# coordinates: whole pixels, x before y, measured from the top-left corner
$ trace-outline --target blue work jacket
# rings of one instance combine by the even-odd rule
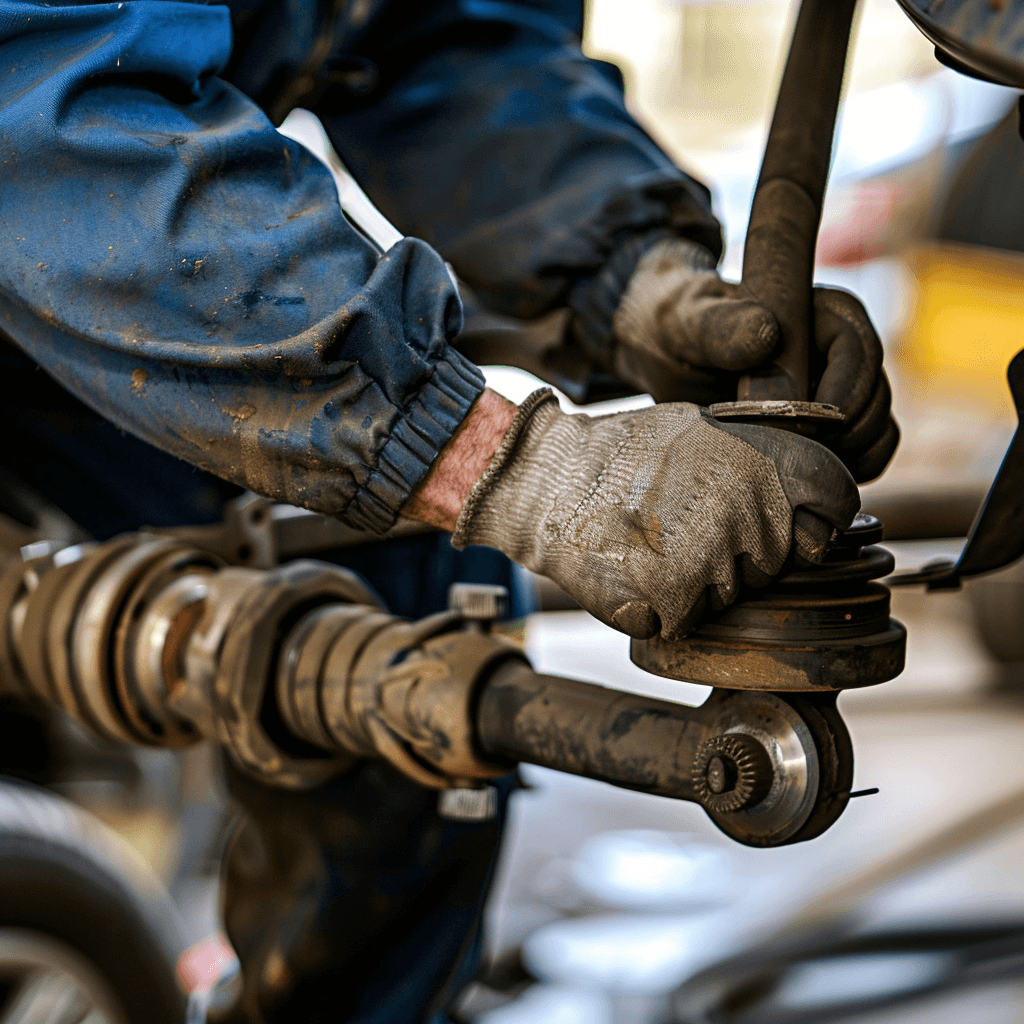
[[[627,113],[617,71],[580,53],[582,3],[562,0],[234,0],[226,6],[164,0],[64,3],[0,0],[0,330],[70,392],[122,428],[201,468],[273,498],[330,513],[364,529],[385,530],[482,389],[481,373],[454,345],[462,324],[461,304],[439,252],[492,310],[529,318],[565,305],[625,241],[655,231],[671,231],[719,248],[707,191],[680,172]],[[346,221],[327,168],[273,127],[296,105],[318,114],[341,156],[379,208],[408,236],[383,255]]]

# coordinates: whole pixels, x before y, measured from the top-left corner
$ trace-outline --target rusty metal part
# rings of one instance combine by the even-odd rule
[[[798,432],[814,434],[826,432],[830,424],[834,426],[844,421],[845,417],[838,407],[830,404],[807,401],[786,400],[744,401],[713,403],[708,410],[714,418],[725,421],[775,427]]]
[[[702,804],[716,826],[739,843],[763,848],[811,839],[837,820],[848,801],[853,760],[848,735],[835,709],[826,715],[809,700],[781,695],[716,689],[704,704],[696,708],[619,692],[590,684],[537,674],[526,666],[511,663],[499,669],[481,693],[478,711],[479,739],[484,752],[511,760],[524,760],[629,788]],[[700,756],[724,737],[742,747],[757,764],[748,775],[751,785],[746,802],[739,808],[725,808],[693,770]],[[757,748],[764,752],[764,759],[757,761]]]
[[[345,635],[333,653],[331,665],[325,675],[330,683],[324,695],[324,708],[328,726],[343,748],[368,756],[384,756],[412,778],[433,788],[459,787],[467,779],[485,779],[507,774],[513,765],[484,757],[477,742],[474,710],[481,687],[498,666],[509,661],[526,662],[520,649],[506,640],[476,631],[463,631],[461,617],[454,613],[441,613],[413,623],[393,619],[356,651]],[[343,668],[340,656],[346,648],[352,652]]]
[[[185,545],[180,538],[141,533],[23,563],[16,558],[6,565],[0,588],[0,621],[4,623],[2,687],[54,702],[106,739],[177,747],[205,736],[216,738],[241,768],[280,787],[309,788],[348,768],[355,758],[386,757],[420,783],[439,789],[477,786],[473,781],[507,773],[510,765],[489,763],[475,746],[473,710],[477,689],[499,661],[523,657],[517,647],[486,632],[488,613],[498,607],[498,593],[463,594],[473,614],[445,613],[413,624],[389,615],[357,575],[329,564],[301,560],[270,571],[224,566],[216,556]]]
[[[638,666],[657,675],[715,686],[776,691],[838,690],[873,685],[895,678],[902,670],[905,659],[905,628],[889,616],[889,591],[876,584],[858,595],[788,594],[782,587],[739,602],[719,614],[704,619],[689,637],[672,642],[659,638],[631,643],[631,658]]]
[[[377,599],[353,573],[321,563],[295,563],[272,572],[223,567],[217,556],[197,550],[172,537],[141,533],[78,547],[27,562],[11,559],[0,577],[2,630],[0,686],[55,703],[106,739],[175,747],[212,735],[227,746],[234,759],[254,773],[272,776],[280,785],[312,785],[340,768],[322,750],[308,750],[283,727],[277,730],[276,702],[268,698],[280,647],[295,620],[320,604],[361,603],[364,616]]]
[[[482,820],[492,813],[494,795],[486,783],[525,760],[635,789],[700,803],[723,831],[748,845],[769,846],[805,839],[835,821],[850,791],[835,765],[852,765],[838,716],[778,695],[719,690],[699,709],[534,673],[518,646],[488,632],[489,614],[501,608],[498,592],[456,591],[452,598],[476,617],[450,611],[413,623],[388,615],[354,574],[320,562],[298,562],[270,571],[223,566],[217,557],[165,536],[139,533],[6,567],[0,581],[4,668],[0,684],[51,700],[105,737],[172,747],[206,736],[218,739],[238,766],[266,782],[293,789],[313,787],[364,758],[385,758],[413,780],[440,791],[439,812],[457,820]]]
[[[205,578],[204,611],[190,632],[181,662],[185,671],[166,702],[170,710],[193,723],[202,734],[218,738],[240,767],[276,785],[299,789],[313,787],[345,768],[352,759],[333,756],[291,734],[274,699],[274,683],[281,651],[292,628],[310,611],[328,604],[358,604],[366,610],[376,610],[376,598],[353,573],[323,563],[303,561],[267,572],[229,567]]]
[[[764,590],[749,592],[730,607],[702,619],[690,635],[673,643],[659,637],[631,642],[631,659],[640,667],[657,675],[715,686],[774,691],[829,691],[879,684],[901,673],[905,659],[906,631],[890,614],[890,591],[874,580],[887,575],[893,568],[892,554],[872,544],[881,537],[881,525],[869,516],[858,516],[852,527],[841,536],[820,566],[792,571]]]
[[[770,790],[773,774],[770,758],[763,745],[751,736],[733,734],[714,737],[702,744],[697,753],[693,768],[695,788],[701,801],[709,810],[717,813],[736,811],[761,802]]]
[[[238,765],[255,774],[272,779],[278,785],[305,788],[315,785],[338,773],[339,766],[333,759],[301,748],[280,724],[275,702],[268,700],[282,642],[296,621],[312,608],[338,602],[350,602],[372,607],[375,597],[354,574],[325,563],[301,560],[262,574],[251,570],[225,570],[256,575],[234,608],[219,643],[218,665],[213,689],[202,694],[213,710],[217,727],[217,738],[228,748]]]
[[[766,146],[745,241],[742,284],[777,316],[783,341],[771,365],[740,381],[739,402],[808,400],[809,394],[809,353],[813,318],[811,305],[814,252],[831,155],[832,142],[856,0],[802,0]]]
[[[329,749],[335,744],[324,722],[321,698],[325,684],[324,671],[331,650],[346,629],[368,618],[367,608],[361,605],[330,604],[316,608],[300,620],[289,634],[281,649],[277,667],[276,690],[279,712],[291,732],[317,747]],[[369,616],[383,620],[385,616]]]
[[[450,586],[448,593],[448,610],[462,616],[469,627],[485,633],[490,631],[495,620],[506,618],[508,608],[508,590],[502,586],[473,583],[455,583]],[[470,778],[457,781],[455,785],[443,790],[438,799],[438,815],[449,820],[464,821],[487,821],[497,815],[498,796],[495,788],[477,779]],[[471,725],[471,731],[475,731],[475,725]]]

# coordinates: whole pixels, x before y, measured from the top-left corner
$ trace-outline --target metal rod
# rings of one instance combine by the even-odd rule
[[[812,321],[812,286],[815,249],[856,0],[802,0],[755,193],[744,251],[743,284],[776,315],[782,330],[782,343],[772,364],[760,374],[741,378],[738,397],[741,401],[804,400],[809,399],[809,356]]]
[[[698,800],[692,777],[694,757],[707,732],[700,709],[648,698],[578,681],[536,673],[526,665],[517,662],[501,668],[484,686],[477,710],[478,740],[486,755],[527,762],[645,792],[687,800]]]

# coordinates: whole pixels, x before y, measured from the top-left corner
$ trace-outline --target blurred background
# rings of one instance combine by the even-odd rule
[[[764,851],[741,848],[719,834],[699,808],[525,766],[487,918],[488,971],[462,997],[458,1019],[486,1024],[637,1024],[702,1021],[1020,1022],[1024,1017],[1020,937],[1024,915],[1024,575],[1019,565],[953,592],[894,591],[894,613],[909,630],[908,668],[898,680],[840,698],[857,756],[856,788],[879,787],[880,793],[853,801],[838,825],[810,844]],[[892,0],[863,0],[819,246],[818,280],[852,289],[865,302],[886,345],[903,445],[883,479],[865,488],[865,509],[880,515],[896,539],[891,545],[901,569],[957,552],[1017,423],[1005,378],[1007,362],[1024,343],[1024,146],[1017,132],[1017,94],[944,70]],[[723,276],[738,278],[746,220],[793,14],[785,0],[694,2],[678,0],[590,0],[585,49],[623,69],[633,109],[671,154],[712,188],[727,240]],[[76,770],[50,782],[113,826],[169,886],[194,946],[180,969],[194,989],[230,975],[233,956],[218,930],[216,879],[229,820],[206,745],[178,753],[102,750],[68,724],[61,724]],[[708,690],[647,675],[629,662],[627,639],[548,594],[547,608],[522,624],[526,648],[537,669],[696,704]],[[685,984],[700,972],[754,945],[763,969],[726,972],[716,1017]],[[517,400],[538,383],[523,372],[491,367],[488,383]],[[799,951],[764,982],[772,957],[789,948]],[[838,924],[861,944],[835,945]]]

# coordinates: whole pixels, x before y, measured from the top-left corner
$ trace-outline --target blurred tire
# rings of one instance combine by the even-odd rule
[[[992,657],[1002,663],[1024,663],[1024,558],[1017,562],[999,571],[969,581],[966,590],[973,612],[978,633]]]
[[[83,1019],[75,1015],[85,1006],[86,1020],[114,1024],[184,1024],[187,1000],[175,972],[184,945],[177,911],[162,885],[127,845],[92,816],[65,799],[31,785],[0,778],[0,997],[0,1019],[62,1021]]]

